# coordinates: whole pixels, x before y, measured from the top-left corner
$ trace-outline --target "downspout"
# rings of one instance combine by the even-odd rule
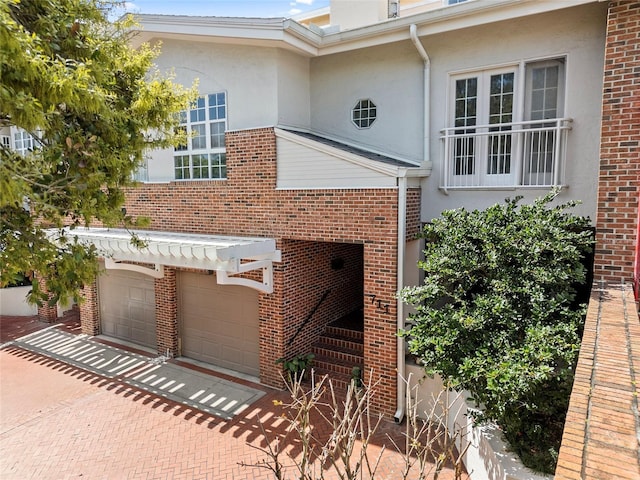
[[[404,261],[406,246],[406,210],[407,206],[406,197],[407,182],[406,169],[398,176],[398,222],[397,231],[398,235],[397,240],[397,293],[404,287]],[[401,423],[405,414],[405,407],[406,403],[405,396],[406,391],[405,370],[405,359],[404,338],[397,336],[397,344],[396,348],[397,354],[397,409],[394,415],[394,419],[396,423]],[[397,303],[397,332],[404,328],[404,305],[402,300],[398,294]]]
[[[416,24],[411,24],[410,29],[410,37],[424,63],[423,80],[423,93],[424,97],[423,114],[423,123],[424,127],[423,138],[423,167],[430,161],[430,59],[418,37]],[[406,216],[407,202],[406,198],[407,186],[406,170],[398,179],[398,238],[397,285],[398,293],[404,286],[404,266],[406,246]],[[406,398],[405,360],[404,339],[398,336],[397,343],[397,409],[393,419],[399,424],[403,419],[405,414]],[[402,330],[405,325],[404,306],[402,301],[398,296],[397,303],[397,331]]]

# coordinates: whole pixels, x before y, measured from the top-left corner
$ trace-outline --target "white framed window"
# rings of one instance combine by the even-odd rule
[[[0,138],[0,144],[3,148],[7,148],[7,149],[11,148],[11,137],[8,135],[1,135]]]
[[[443,129],[445,144],[445,158],[444,187],[486,187],[545,186],[558,185],[561,180],[566,138],[570,120],[562,118],[564,97],[564,58],[543,61],[525,62],[516,65],[451,75],[449,127]]]
[[[18,128],[14,133],[14,145],[13,147],[16,152],[22,155],[26,155],[33,150],[35,146],[35,142],[33,136],[24,130]]]
[[[454,92],[453,126],[457,128],[453,160],[453,174],[458,182],[506,183],[510,181],[514,171],[512,163],[512,144],[510,134],[491,133],[480,141],[478,134],[482,131],[492,132],[509,131],[514,118],[514,105],[515,83],[517,79],[517,70],[511,67],[504,69],[477,72],[472,75],[462,75],[453,78]]]
[[[352,110],[352,121],[355,126],[360,129],[370,128],[377,118],[377,106],[369,99],[363,99],[358,101]]]
[[[174,171],[176,180],[226,179],[226,160],[225,133],[227,126],[227,101],[225,92],[219,92],[199,97],[189,108],[181,113],[181,126],[188,135],[186,144],[176,147],[174,153]]]

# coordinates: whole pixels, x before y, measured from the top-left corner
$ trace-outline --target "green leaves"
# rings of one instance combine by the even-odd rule
[[[145,46],[135,50],[129,46],[131,19],[109,22],[105,15],[110,4],[101,0],[0,0],[0,129],[14,125],[30,133],[34,139],[34,149],[24,156],[0,147],[0,209],[3,223],[0,227],[0,287],[20,272],[56,273],[58,280],[47,277],[48,287],[61,294],[73,293],[85,282],[89,282],[96,268],[83,262],[94,262],[95,255],[81,246],[61,245],[41,235],[41,228],[69,225],[78,226],[98,222],[108,226],[134,226],[137,220],[123,216],[121,208],[124,202],[124,188],[134,185],[132,179],[146,150],[170,146],[174,141],[177,115],[195,94],[154,72],[153,61],[159,50]],[[44,299],[44,295],[35,287],[34,298]],[[27,204],[30,215],[25,217],[20,211]],[[36,244],[42,253],[32,252]]]
[[[551,453],[559,444],[562,428],[557,429],[558,418],[564,418],[579,348],[585,306],[576,304],[576,288],[585,283],[586,275],[583,259],[593,244],[588,220],[565,212],[575,204],[551,205],[559,192],[553,191],[529,205],[521,204],[518,198],[482,211],[450,210],[424,228],[425,258],[419,265],[425,272],[425,284],[401,291],[401,299],[415,307],[417,313],[409,317],[413,326],[406,334],[411,352],[420,357],[428,367],[462,389],[469,390],[477,403],[483,405],[482,419],[497,421],[512,445],[532,467],[552,471],[555,460]],[[541,453],[542,460],[527,457],[532,450]]]

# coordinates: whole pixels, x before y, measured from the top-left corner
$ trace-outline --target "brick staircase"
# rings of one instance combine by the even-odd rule
[[[352,379],[352,369],[357,366],[363,372],[364,358],[364,335],[362,331],[335,325],[329,325],[324,333],[312,347],[312,351],[315,356],[313,367],[317,377],[328,375],[335,389],[346,389]]]

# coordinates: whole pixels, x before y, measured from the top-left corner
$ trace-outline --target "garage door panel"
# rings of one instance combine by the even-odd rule
[[[257,376],[259,372],[259,312],[257,291],[245,287],[224,285],[218,285],[214,276],[181,271],[179,282],[179,309],[182,328],[182,347],[183,355],[223,367]]]
[[[135,272],[110,270],[98,277],[98,290],[102,331],[104,334],[150,347],[156,348],[156,330],[154,281],[151,277]]]

